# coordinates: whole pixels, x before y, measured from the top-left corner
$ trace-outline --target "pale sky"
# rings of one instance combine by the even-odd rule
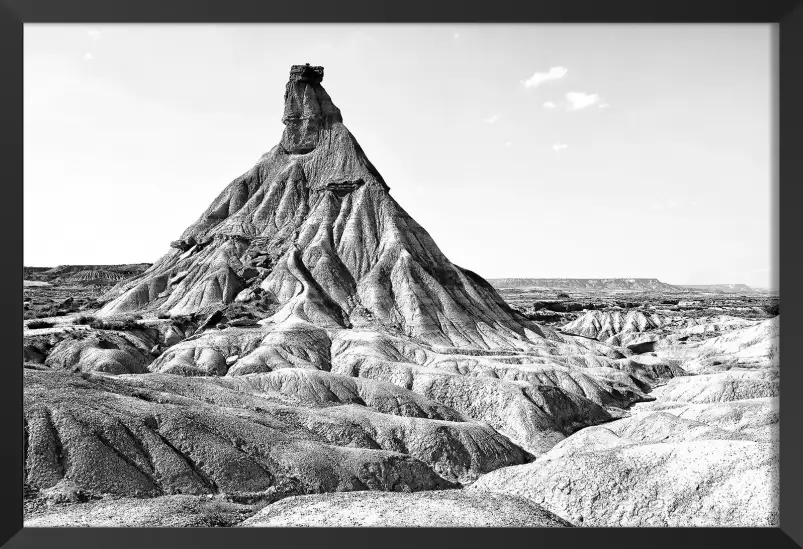
[[[771,25],[448,24],[444,25],[167,25],[24,25],[24,265],[154,263],[230,181],[247,170],[280,140],[284,88],[291,64],[324,65],[324,84],[348,127],[390,187],[392,195],[431,235],[451,261],[487,277],[653,277],[674,284],[743,283],[760,287],[778,286],[772,235],[778,219],[773,215],[772,54],[774,35]]]

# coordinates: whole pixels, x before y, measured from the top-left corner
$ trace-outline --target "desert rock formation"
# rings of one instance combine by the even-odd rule
[[[100,315],[137,311],[163,311],[179,315],[225,307],[246,289],[255,298],[276,305],[275,323],[291,317],[333,330],[368,324],[382,326],[433,345],[515,349],[528,347],[530,340],[541,336],[539,329],[507,306],[486,281],[448,261],[427,232],[408,215],[389,194],[389,188],[343,123],[342,116],[321,85],[323,68],[295,66],[286,88],[283,120],[286,126],[280,143],[263,156],[253,168],[229,184],[195,223],[188,227],[169,252],[144,273],[111,290]]]
[[[777,318],[763,323],[711,319],[694,326],[659,315],[594,311],[559,330],[540,326],[506,304],[487,280],[448,261],[429,234],[403,210],[344,123],[342,114],[322,86],[323,67],[293,65],[285,91],[281,140],[243,175],[233,180],[157,262],[115,285],[101,299],[95,324],[77,326],[77,317],[64,317],[50,327],[25,330],[25,487],[50,503],[72,506],[62,517],[37,509],[30,524],[106,524],[142,499],[143,516],[154,517],[163,509],[176,511],[174,522],[153,518],[154,524],[232,525],[257,511],[252,502],[268,506],[242,525],[329,524],[346,514],[354,525],[430,525],[436,512],[443,525],[531,525],[774,524],[772,492],[764,489],[774,473],[773,430],[777,425]],[[740,496],[722,504],[737,475],[748,475],[751,483]],[[691,470],[685,482],[674,483],[673,473]],[[644,513],[639,501],[661,498]],[[75,277],[98,277],[79,268]],[[633,284],[673,290],[634,279]],[[145,318],[118,319],[133,312]]]

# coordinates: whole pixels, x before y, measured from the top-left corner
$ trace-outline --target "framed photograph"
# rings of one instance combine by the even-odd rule
[[[629,2],[529,6],[332,4],[271,6],[252,3],[7,2],[0,12],[3,75],[2,130],[7,194],[4,216],[9,285],[6,300],[6,348],[22,349],[22,365],[12,361],[4,388],[4,542],[10,547],[74,544],[83,547],[241,543],[499,543],[564,543],[690,545],[797,545],[803,537],[797,516],[800,483],[794,365],[783,371],[787,397],[780,403],[780,357],[794,357],[792,339],[780,347],[781,224],[795,235],[793,182],[800,167],[800,46],[803,9],[794,2],[651,5]],[[797,303],[791,251],[784,256],[784,302]],[[784,334],[794,334],[795,314],[786,319]]]

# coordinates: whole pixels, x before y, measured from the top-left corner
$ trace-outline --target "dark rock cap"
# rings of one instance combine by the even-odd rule
[[[307,82],[314,84],[319,83],[323,80],[324,71],[324,67],[320,66],[310,66],[309,63],[303,65],[292,65],[290,73],[290,81],[292,82],[296,81]]]

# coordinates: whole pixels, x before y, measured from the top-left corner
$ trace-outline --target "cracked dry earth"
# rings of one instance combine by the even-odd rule
[[[777,526],[778,319],[737,322],[727,318],[698,319],[692,329],[681,320],[605,317],[602,311],[561,331],[541,326],[509,307],[483,278],[448,261],[427,232],[401,208],[342,121],[342,116],[322,86],[323,68],[294,65],[285,92],[283,139],[247,173],[233,181],[156,263],[106,292],[90,326],[74,315],[60,316],[52,327],[26,327],[24,334],[25,526],[639,526],[672,525]]]

